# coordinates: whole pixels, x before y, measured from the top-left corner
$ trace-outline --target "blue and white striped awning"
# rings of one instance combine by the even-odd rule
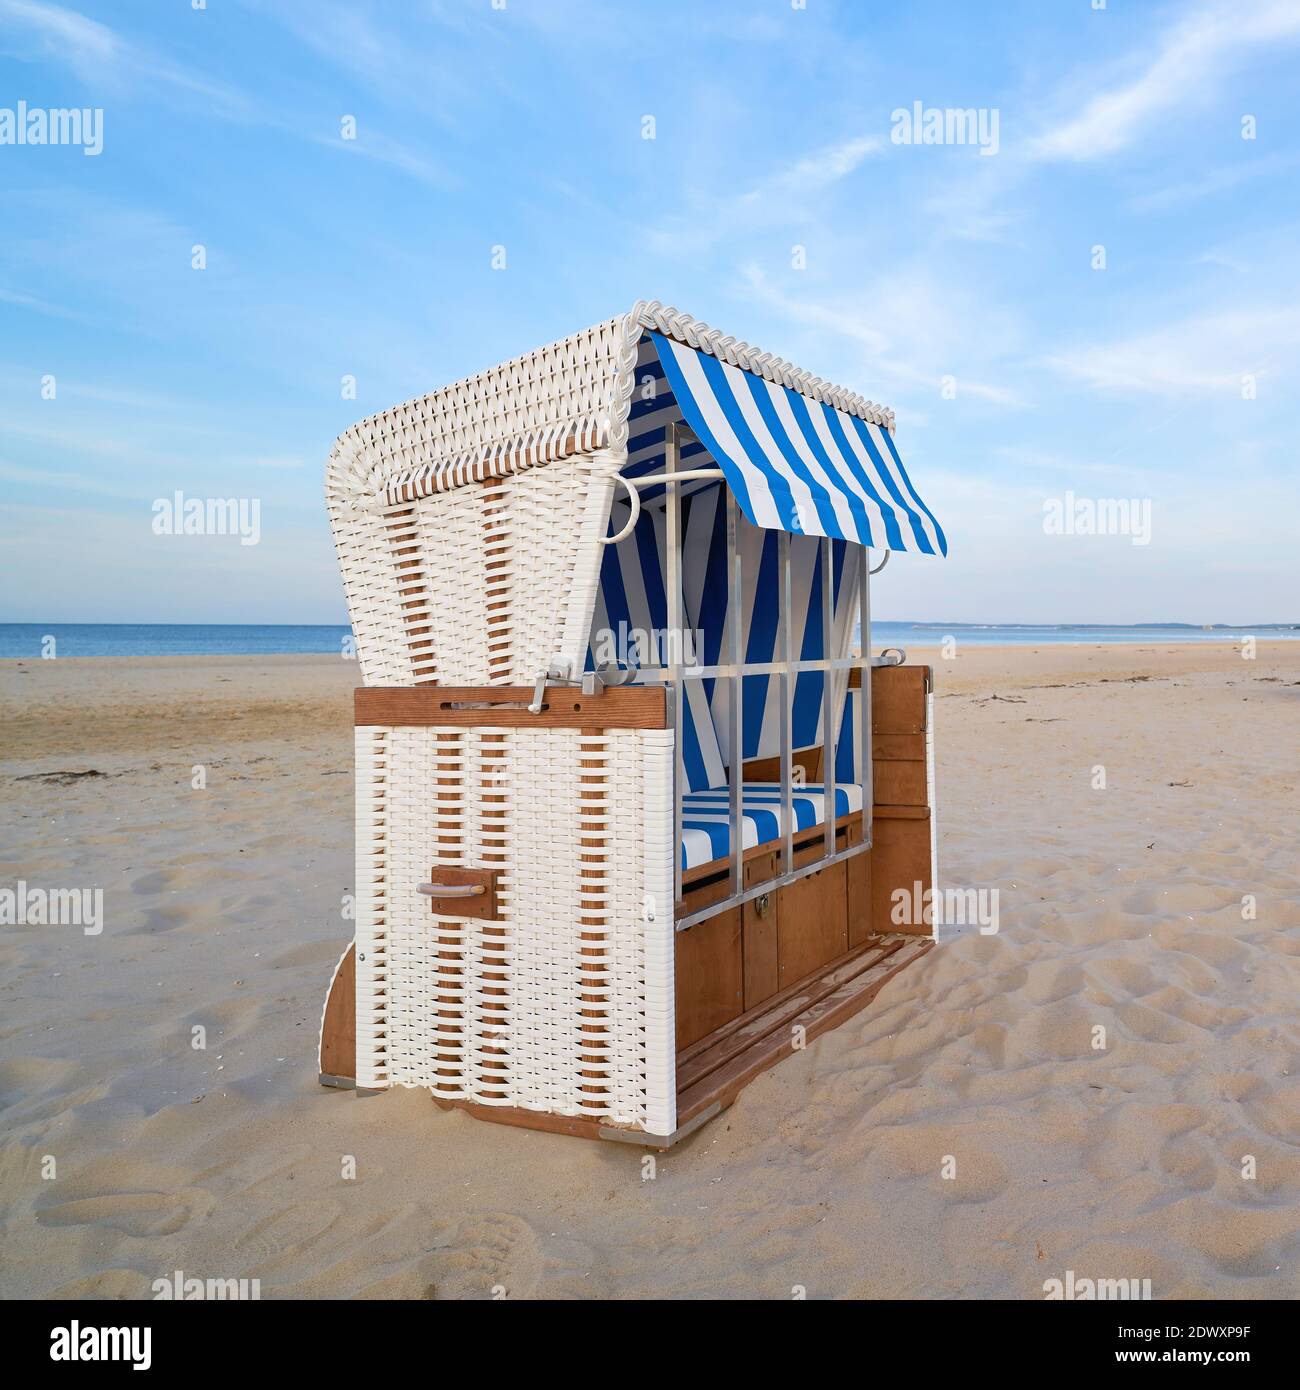
[[[652,330],[650,334],[681,415],[720,466],[745,516],[758,527],[843,539],[883,549],[947,555],[947,543],[942,528],[913,487],[888,430],[720,360]]]

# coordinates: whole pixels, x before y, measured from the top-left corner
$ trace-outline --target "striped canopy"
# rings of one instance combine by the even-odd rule
[[[678,410],[720,467],[747,518],[759,527],[847,540],[883,549],[947,555],[944,532],[909,480],[890,431],[653,331],[649,333]]]

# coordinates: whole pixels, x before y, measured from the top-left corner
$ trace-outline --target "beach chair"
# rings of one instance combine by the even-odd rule
[[[870,574],[896,552],[945,555],[945,535],[902,465],[889,411],[652,301],[624,315],[358,423],[335,442],[325,488],[363,681],[355,696],[356,936],[336,968],[321,1023],[320,1081],[370,1091],[408,1085],[487,1120],[666,1148],[727,1107],[750,1080],[857,1010],[933,944],[929,895],[936,879],[931,670],[870,649]]]

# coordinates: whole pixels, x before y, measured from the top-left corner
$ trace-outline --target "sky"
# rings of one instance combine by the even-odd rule
[[[896,410],[899,453],[951,543],[947,559],[900,554],[874,584],[875,618],[945,622],[1300,622],[1296,373],[1300,360],[1300,0],[1166,4],[1119,0],[880,4],[851,0],[605,0],[302,0],[135,0],[81,5],[0,1],[0,622],[346,622],[346,611],[322,502],[323,465],[334,437],[356,420],[656,298]],[[156,535],[154,503],[181,494],[258,501],[260,537]],[[101,111],[98,154],[87,123],[83,145],[4,143],[20,104]],[[1132,503],[1130,534],[1054,534],[1048,517],[1109,500]],[[976,111],[976,143],[907,141],[917,102],[923,112]]]

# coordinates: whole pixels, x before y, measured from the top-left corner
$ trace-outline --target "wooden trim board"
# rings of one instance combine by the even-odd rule
[[[358,726],[399,727],[466,726],[484,728],[566,728],[586,730],[608,728],[667,729],[666,696],[663,686],[627,686],[610,688],[593,697],[562,687],[549,687],[541,711],[535,715],[526,708],[533,698],[532,687],[452,687],[430,685],[415,687],[360,687],[354,693],[354,723]]]

